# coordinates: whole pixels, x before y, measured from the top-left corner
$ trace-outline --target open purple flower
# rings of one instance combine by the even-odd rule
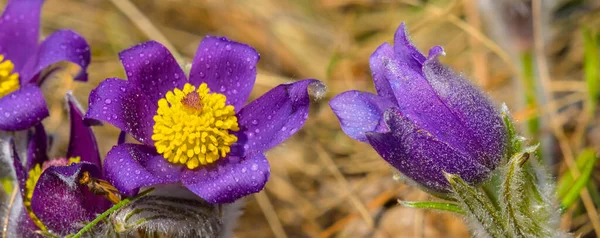
[[[371,56],[370,63],[377,94],[358,91],[350,91],[342,93],[330,101],[330,106],[338,117],[344,133],[357,140],[370,143],[377,152],[389,163],[406,176],[430,191],[442,193],[447,192],[451,189],[442,172],[460,175],[464,180],[473,185],[482,182],[499,163],[504,155],[507,137],[504,124],[498,111],[488,97],[466,79],[440,63],[438,57],[445,54],[441,46],[431,47],[428,58],[421,54],[410,42],[404,24],[396,30],[394,47],[384,42]]]
[[[49,159],[46,153],[47,147],[47,137],[43,127],[40,123],[32,129],[28,140],[28,147],[27,160],[22,162],[18,157],[14,145],[13,147],[14,165],[23,201],[23,210],[18,219],[17,232],[20,237],[37,237],[35,231],[42,230],[63,236],[76,232],[83,227],[83,223],[93,220],[97,215],[110,207],[110,202],[102,196],[92,194],[86,184],[81,184],[80,179],[86,174],[94,178],[102,178],[101,164],[96,142],[92,130],[83,124],[83,114],[72,96],[68,95],[68,105],[70,110],[71,130],[70,142],[66,156],[62,158]]]
[[[105,159],[105,173],[108,180],[125,195],[134,195],[140,187],[167,184],[180,183],[205,200],[212,203],[230,203],[241,197],[262,190],[270,174],[270,167],[263,153],[291,136],[303,125],[308,115],[310,101],[307,89],[310,84],[320,84],[318,80],[310,79],[277,86],[248,105],[244,105],[253,87],[257,73],[256,66],[260,55],[250,46],[218,37],[206,37],[199,46],[192,64],[192,68],[188,79],[169,51],[159,43],[151,41],[136,46],[119,53],[129,80],[113,78],[106,79],[91,93],[86,118],[109,122],[144,144],[120,144],[112,148]]]
[[[10,131],[26,129],[38,123],[44,118],[48,116],[48,110],[43,96],[37,85],[40,71],[52,64],[62,61],[69,61],[77,64],[82,67],[83,73],[75,79],[86,81],[87,77],[85,70],[90,61],[90,55],[89,46],[83,38],[71,30],[59,30],[47,37],[42,43],[38,45],[40,18],[40,12],[44,0],[9,0],[0,20],[0,130]]]

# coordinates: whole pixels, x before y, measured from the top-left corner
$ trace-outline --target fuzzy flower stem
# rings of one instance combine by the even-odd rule
[[[101,214],[92,221],[89,223],[73,236],[71,237],[74,238],[80,238],[83,234],[91,229],[98,223],[103,220],[107,217],[112,213],[122,207],[154,190],[154,188],[150,188],[141,193],[134,197],[130,198],[123,199],[123,200]]]

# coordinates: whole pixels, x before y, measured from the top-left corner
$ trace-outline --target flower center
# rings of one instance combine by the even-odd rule
[[[0,55],[0,97],[3,97],[11,93],[16,90],[20,87],[19,80],[19,73],[13,73],[14,68],[14,64],[9,60],[5,60],[5,57],[2,55]]]
[[[53,166],[65,166],[74,163],[80,163],[80,157],[73,157],[68,159],[64,158],[60,158],[46,161],[40,166],[40,164],[36,164],[33,169],[28,172],[28,178],[26,182],[25,195],[23,199],[26,210],[33,221],[42,231],[47,231],[47,229],[31,209],[31,201],[35,187],[41,175],[48,167]]]
[[[226,104],[226,96],[218,93],[211,93],[206,83],[202,83],[198,88],[186,82],[182,90],[177,88],[166,93],[165,98],[159,100],[157,113],[153,118],[155,122],[152,139],[158,152],[164,156],[169,162],[176,164],[186,164],[190,170],[202,165],[210,164],[227,155],[230,151],[230,146],[237,141],[237,137],[228,132],[239,130],[237,117],[233,106]]]

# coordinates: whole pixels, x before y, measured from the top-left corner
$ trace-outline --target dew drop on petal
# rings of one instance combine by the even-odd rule
[[[310,83],[308,87],[308,93],[312,96],[317,100],[318,100],[324,97],[327,91],[327,86],[320,81],[316,81],[311,83]]]

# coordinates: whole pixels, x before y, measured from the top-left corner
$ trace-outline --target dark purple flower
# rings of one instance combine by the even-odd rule
[[[67,154],[65,158],[49,159],[46,154],[47,138],[43,126],[39,124],[32,128],[28,141],[28,147],[27,160],[23,162],[19,159],[16,150],[13,145],[14,166],[23,200],[24,208],[18,219],[18,235],[24,237],[36,237],[35,231],[40,230],[48,231],[62,236],[76,232],[82,228],[84,222],[88,222],[94,219],[97,215],[110,207],[110,202],[104,197],[91,193],[86,185],[78,182],[84,172],[95,178],[103,178],[97,145],[92,130],[83,124],[83,113],[79,108],[72,95],[68,95],[68,105],[70,110],[71,130],[71,135]]]
[[[52,64],[62,61],[68,61],[78,64],[84,70],[77,80],[86,81],[88,76],[85,70],[90,61],[90,53],[88,44],[82,37],[70,30],[61,30],[54,32],[38,45],[40,18],[40,12],[44,0],[9,0],[0,20],[0,130],[10,131],[26,129],[38,123],[44,118],[48,116],[47,106],[40,90],[36,85],[41,71]]]
[[[91,94],[86,118],[110,122],[143,144],[122,143],[114,147],[106,156],[104,171],[109,181],[125,195],[132,196],[142,187],[163,184],[180,183],[205,200],[212,203],[229,203],[244,196],[262,190],[270,174],[270,168],[263,152],[279,144],[300,129],[308,116],[309,96],[307,89],[310,84],[320,84],[319,80],[309,79],[289,84],[279,85],[251,103],[245,104],[254,84],[257,72],[256,67],[260,55],[250,46],[219,37],[206,37],[199,46],[188,79],[169,51],[159,43],[151,41],[136,46],[119,53],[129,80],[112,78],[104,80]]]
[[[370,143],[383,158],[406,176],[430,191],[444,193],[451,189],[441,171],[459,175],[470,184],[481,183],[499,163],[504,154],[507,137],[504,124],[498,111],[488,97],[479,89],[466,79],[438,61],[438,57],[445,54],[441,46],[431,47],[428,58],[421,54],[410,41],[403,23],[396,32],[394,46],[384,43],[371,55],[370,64],[377,94],[357,91],[344,92],[331,100],[330,105],[340,121],[343,131],[351,137],[357,140]]]

